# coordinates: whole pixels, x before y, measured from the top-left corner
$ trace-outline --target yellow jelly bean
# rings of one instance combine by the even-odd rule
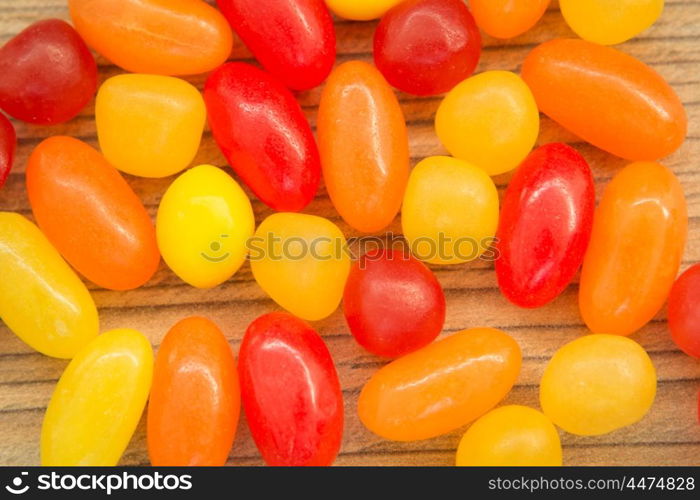
[[[547,417],[535,409],[518,405],[510,405],[495,409],[475,421],[461,439],[457,452],[456,466],[562,466],[562,448],[557,430]]]
[[[165,177],[181,171],[193,161],[199,147],[206,117],[205,105],[202,96],[194,86],[183,80],[174,77],[138,74],[124,74],[110,78],[101,86],[96,99],[95,113],[97,133],[101,150],[109,162],[119,170],[133,175],[145,177]]]
[[[129,442],[139,421],[149,394],[153,368],[153,353],[149,342],[140,332],[128,329],[118,329],[102,334],[80,351],[69,364],[56,386],[45,415],[41,433],[41,463],[45,466],[112,466],[116,465]]]
[[[436,116],[435,125],[438,137],[442,143],[452,155],[482,168],[491,176],[507,172],[517,167],[528,154],[534,145],[539,132],[539,113],[533,95],[522,79],[514,73],[505,71],[488,71],[466,79],[450,91],[439,106]]]
[[[642,419],[653,403],[656,391],[656,376],[655,369],[648,355],[641,346],[629,338],[616,335],[592,334],[577,339],[560,348],[547,365],[540,386],[540,403],[544,413],[557,425],[568,432],[579,435],[601,435],[632,424]]]
[[[611,45],[621,43],[634,37],[653,25],[663,12],[664,0],[560,0],[560,8],[564,18],[573,31],[583,39],[605,45]]]
[[[376,19],[382,16],[390,9],[401,2],[403,0],[326,0],[326,3],[330,10],[338,16],[346,19],[362,21]]]
[[[93,300],[84,284],[35,225],[21,215],[7,212],[0,212],[0,304],[0,316],[10,330],[31,347],[44,354],[59,358],[71,358],[84,346],[96,337],[99,331],[98,316]]]
[[[402,207],[402,220],[403,232],[411,247],[412,252],[419,258],[435,264],[455,264],[476,259],[492,244],[498,221],[499,200],[497,190],[492,180],[483,170],[461,160],[449,157],[437,156],[424,159],[411,172]]]
[[[210,165],[200,165],[185,172],[172,183],[163,196],[158,210],[156,226],[158,245],[165,262],[184,281],[198,288],[211,288],[229,279],[242,266],[247,254],[247,242],[253,234],[255,226],[253,211],[248,197],[232,177],[220,169]]]
[[[327,219],[311,215],[294,213],[276,213],[266,218],[259,226],[249,246],[252,271],[257,282],[275,302],[296,316],[308,320],[320,320],[332,314],[339,305],[350,268],[350,259],[345,238],[340,229]]]

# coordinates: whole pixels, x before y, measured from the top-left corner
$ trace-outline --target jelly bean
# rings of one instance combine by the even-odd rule
[[[26,172],[29,200],[38,225],[58,250],[77,271],[96,284],[104,288],[119,290],[133,289],[142,285],[155,273],[160,260],[153,223],[140,200],[114,167],[107,162],[102,155],[85,143],[70,137],[56,136],[45,140],[36,147],[30,157]]]
[[[515,169],[533,148],[539,132],[539,114],[533,95],[525,84],[516,74],[506,71],[488,71],[467,79],[450,91],[438,108],[435,121],[436,132],[440,140],[452,155],[482,168],[490,175],[497,175]]]
[[[668,168],[656,163],[634,163],[621,170],[606,188],[595,214],[590,244],[584,259],[579,288],[579,304],[582,317],[592,332],[629,335],[642,327],[655,316],[668,296],[679,268],[687,235],[687,210],[682,188],[678,180]]]
[[[130,72],[172,75],[190,75],[208,72],[225,62],[231,52],[233,36],[226,20],[216,9],[200,0],[68,0],[72,20],[77,30],[91,47],[115,64]]]
[[[149,457],[153,466],[221,466],[225,464],[234,440],[240,411],[240,392],[238,376],[234,358],[227,340],[215,324],[203,317],[189,317],[177,323],[165,336],[159,348],[154,367],[153,380],[147,415],[147,436]]]
[[[153,365],[153,353],[148,340],[138,331],[127,329],[116,329],[100,335],[77,354],[61,376],[52,396],[44,417],[41,434],[41,463],[45,466],[116,466],[136,429],[147,400],[151,384]]]
[[[333,313],[340,303],[350,266],[350,260],[344,235],[336,225],[324,218],[306,214],[278,213],[269,216],[260,224],[250,245],[251,268],[256,281],[275,302],[297,316],[312,321],[323,319]]]
[[[98,136],[101,150],[107,160],[118,169],[129,174],[146,177],[166,177],[181,171],[191,163],[199,148],[206,117],[205,104],[199,91],[192,85],[178,78],[154,75],[123,74],[109,79],[101,86],[96,100],[95,117]]]
[[[340,384],[331,355],[320,336],[306,323],[287,313],[270,313],[258,318],[248,327],[240,347],[239,366],[242,399],[250,430],[257,446],[267,464],[279,466],[324,466],[332,464],[340,448],[343,430],[343,400]]]
[[[206,83],[204,93],[210,125],[215,139],[232,167],[242,179],[262,201],[274,209],[281,211],[300,211],[314,198],[320,179],[320,162],[318,150],[309,125],[299,105],[292,94],[277,80],[255,67],[242,63],[228,63],[211,74]]]
[[[448,91],[473,73],[479,61],[481,50],[481,39],[479,31],[470,12],[462,0],[408,0],[391,9],[382,19],[374,34],[374,62],[391,85],[407,93],[423,96],[440,94]]]
[[[93,301],[85,286],[37,227],[19,214],[0,212],[0,311],[0,316],[10,330],[31,347],[45,355],[61,358],[70,358],[97,335],[99,329],[97,312]]]
[[[430,438],[450,432],[472,421],[488,411],[504,398],[514,384],[520,370],[521,356],[519,346],[510,336],[499,330],[487,328],[464,330],[391,362],[376,372],[363,388],[358,400],[358,411],[361,420],[367,428],[376,434],[387,439],[399,441],[411,441]]]
[[[696,358],[700,358],[700,264],[696,264],[685,271],[677,280],[671,290],[668,302],[668,322],[673,340],[685,353]]]
[[[478,26],[491,36],[503,39],[512,38],[524,33],[533,27],[540,20],[551,0],[470,0],[471,9]]]
[[[376,19],[382,16],[390,9],[404,0],[325,0],[328,7],[338,16],[346,19],[364,21]]]
[[[0,108],[17,119],[34,124],[51,125],[69,120],[78,114],[92,98],[97,86],[97,67],[94,59],[88,48],[75,30],[66,22],[56,19],[49,19],[32,24],[9,41],[0,50]]]
[[[393,92],[379,72],[369,64],[357,60],[340,65],[334,70],[322,93],[318,114],[318,139],[325,183],[334,206],[349,225],[363,232],[376,232],[390,224],[400,208],[409,173],[409,160],[408,139],[405,121],[401,108]]]
[[[336,41],[333,21],[323,0],[287,0],[282,2],[275,0],[217,0],[218,5],[234,30],[266,70],[279,79],[284,85],[295,90],[306,90],[317,86],[325,80],[334,65],[336,50]]]
[[[642,419],[653,403],[656,391],[656,373],[650,358],[641,346],[629,338],[604,334],[594,334],[581,337],[565,345],[556,352],[546,367],[540,385],[540,402],[544,413],[558,426],[570,433],[580,435],[602,435],[632,424]]]
[[[562,449],[558,433],[551,421],[540,412],[528,407],[517,405],[510,405],[495,409],[476,420],[462,437],[457,451],[456,466],[562,466]]]
[[[574,32],[582,38],[589,41],[605,45],[611,45],[621,43],[634,37],[653,25],[663,12],[664,0],[560,0],[560,7],[563,17]]]
[[[441,331],[445,318],[445,299],[443,291],[437,279],[427,267],[408,253],[397,249],[371,250],[353,264],[345,286],[343,304],[345,317],[352,334],[360,345],[376,355],[386,357],[398,357],[421,348],[433,341]]]
[[[458,159],[447,157],[429,157],[417,164],[411,172],[402,208],[402,226],[404,235],[410,244],[412,252],[419,258],[435,264],[457,264],[475,259],[484,253],[491,244],[497,227],[499,202],[496,188],[492,180],[483,170]]]
[[[176,274],[189,284],[201,288],[214,287],[229,279],[242,265],[247,255],[247,243],[255,228],[254,214],[249,200],[236,181],[220,169],[209,165],[201,165],[188,170],[174,181],[164,194],[159,207],[156,225],[158,245],[166,263]]]
[[[12,168],[17,142],[15,129],[11,122],[6,118],[4,114],[0,113],[0,187],[1,189],[7,179]]]
[[[576,150],[562,143],[552,143],[541,147],[531,153],[518,169],[510,182],[504,197],[496,239],[499,257],[495,264],[499,287],[503,293],[510,301],[518,306],[532,308],[543,306],[559,296],[571,281],[581,266],[590,237],[595,205],[595,195],[593,179],[590,168],[585,160]]]
[[[672,153],[683,143],[687,129],[687,119],[681,101],[665,80],[651,68],[635,58],[612,48],[581,40],[558,39],[539,45],[527,57],[522,68],[522,76],[532,90],[540,110],[562,126],[589,143],[612,154],[631,160],[655,160]]]

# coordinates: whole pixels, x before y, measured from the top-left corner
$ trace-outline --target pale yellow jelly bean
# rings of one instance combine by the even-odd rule
[[[488,71],[465,80],[450,91],[438,108],[435,123],[437,134],[442,143],[452,155],[482,168],[491,176],[507,172],[517,167],[532,149],[539,133],[539,112],[533,95],[523,80],[515,73],[504,71]]]
[[[153,353],[149,342],[140,332],[128,329],[118,329],[102,334],[80,351],[67,367],[56,386],[44,418],[41,434],[41,463],[45,466],[113,466],[117,464],[129,442],[139,421],[147,400],[150,389],[153,369]]]
[[[363,21],[376,19],[384,15],[390,9],[401,2],[403,0],[326,0],[329,9],[338,16],[346,19]]]
[[[603,334],[592,334],[576,339],[559,349],[546,367],[540,386],[540,403],[544,413],[558,426],[570,433],[580,435],[602,435],[637,422],[649,411],[655,397],[657,380],[655,369],[648,355],[640,345],[627,337]]]
[[[95,117],[100,148],[109,162],[119,170],[133,175],[145,177],[165,177],[176,173],[187,167],[193,160],[199,147],[206,117],[204,100],[198,90],[186,81],[174,77],[138,74],[124,74],[110,78],[100,87],[96,100]]]
[[[664,0],[560,0],[559,4],[563,16],[567,23],[577,35],[586,40],[605,45],[611,45],[621,43],[634,37],[653,25],[663,12]]]
[[[562,466],[562,448],[557,430],[550,420],[540,412],[528,407],[517,405],[510,405],[495,409],[475,421],[462,437],[457,452],[456,466]]]
[[[21,215],[7,212],[0,212],[0,318],[20,339],[41,353],[58,358],[72,358],[76,352],[97,336],[99,330],[98,317],[94,302],[84,284],[37,227]]]
[[[200,165],[184,173],[174,181],[164,194],[159,207],[156,225],[158,245],[165,262],[183,281],[200,288],[211,288],[229,279],[242,266],[247,254],[247,243],[254,231],[254,214],[248,197],[232,177],[220,169],[210,165]]]
[[[403,232],[411,247],[412,252],[419,258],[435,264],[456,264],[476,259],[491,246],[497,226],[499,214],[499,202],[497,190],[491,178],[480,168],[455,158],[435,156],[424,159],[411,172],[403,203],[402,214]]]
[[[308,320],[320,320],[332,314],[339,306],[350,267],[350,257],[344,235],[336,225],[324,218],[305,214],[289,213],[276,213],[265,219],[258,228],[249,246],[252,271],[257,282],[275,302],[296,316]]]

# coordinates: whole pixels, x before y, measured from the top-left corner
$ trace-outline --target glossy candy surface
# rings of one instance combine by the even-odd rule
[[[546,10],[551,0],[470,0],[470,7],[479,27],[491,36],[503,39],[515,37],[527,31],[537,23]]]
[[[399,4],[403,0],[325,0],[328,7],[338,16],[346,19],[364,21],[379,18],[395,5]]]
[[[470,11],[462,0],[408,0],[391,9],[381,20],[374,34],[374,63],[391,85],[405,92],[421,96],[441,94],[450,90],[457,84],[472,74],[478,63],[481,51],[481,37]]]
[[[206,111],[203,99],[196,87],[178,78],[157,75],[123,74],[108,79],[100,88],[96,101],[95,117],[100,148],[106,159],[119,170],[133,175],[147,177],[165,177],[181,171],[193,161],[199,147],[206,118]]]
[[[421,262],[402,249],[382,249],[369,251],[353,264],[344,291],[343,305],[345,317],[351,332],[359,344],[376,355],[386,357],[397,357],[418,349],[432,342],[442,329],[445,318],[445,297],[440,284],[433,273]]]
[[[628,335],[639,329],[654,317],[664,304],[678,272],[686,240],[688,223],[686,203],[681,185],[671,170],[657,163],[633,163],[621,170],[607,186],[596,210],[590,244],[584,259],[579,288],[579,304],[582,317],[592,332]]]
[[[17,144],[16,133],[14,127],[4,114],[0,113],[0,188],[2,188],[8,177],[13,165],[15,151]]]
[[[447,433],[477,418],[492,408],[505,397],[515,382],[521,367],[521,353],[518,344],[504,332],[489,328],[476,328],[459,332],[398,359],[385,366],[375,373],[363,388],[358,401],[358,411],[360,419],[367,428],[383,438],[399,441],[411,441],[430,438]]]
[[[0,211],[0,312],[0,317],[10,330],[30,346],[45,355],[61,358],[71,358],[97,335],[99,328],[97,312],[92,298],[83,283],[36,226],[19,214]]]
[[[649,28],[661,15],[664,5],[664,0],[560,0],[560,10],[567,23],[576,34],[586,40],[605,45],[611,45],[621,43],[634,37]]]
[[[172,183],[163,196],[158,211],[156,226],[158,246],[167,265],[187,283],[200,288],[214,287],[229,279],[242,266],[247,254],[247,242],[254,232],[254,214],[249,200],[244,192],[232,177],[220,169],[210,165],[200,165],[185,172]]]
[[[339,451],[343,432],[343,399],[340,385],[332,358],[321,337],[308,324],[287,313],[271,313],[259,317],[248,327],[240,347],[239,368],[243,402],[248,423],[257,446],[268,465],[291,466],[320,466],[331,465]]]
[[[696,358],[700,358],[700,264],[696,264],[685,271],[676,281],[672,287],[668,301],[668,324],[674,342],[687,354]]]
[[[296,90],[306,90],[317,86],[324,81],[332,69],[336,53],[336,44],[335,31],[332,18],[323,0],[217,0],[217,4],[234,30],[264,68],[281,81],[288,88]]]
[[[425,158],[411,172],[402,208],[402,224],[403,232],[411,247],[412,253],[422,260],[437,264],[457,264],[475,259],[484,253],[492,243],[498,222],[498,193],[492,180],[482,169],[455,158],[438,156]]]
[[[70,13],[76,29],[91,47],[115,64],[130,72],[169,75],[189,75],[208,72],[222,64],[230,55],[233,37],[226,19],[215,8],[200,0],[68,0]]]
[[[325,218],[306,214],[278,213],[269,216],[260,224],[250,245],[251,268],[255,279],[264,291],[278,304],[293,314],[309,321],[320,320],[332,314],[339,306],[350,267],[350,258],[346,248],[347,243],[343,234],[337,226]]]
[[[160,258],[156,242],[155,228],[141,201],[115,168],[108,163],[100,153],[82,141],[64,136],[55,136],[41,142],[31,154],[27,168],[27,189],[33,213],[39,226],[58,250],[79,273],[103,288],[124,290],[136,288],[147,282],[157,269]]]
[[[562,465],[562,449],[558,433],[551,421],[539,411],[528,407],[517,405],[509,405],[494,409],[474,422],[462,437],[457,451],[456,466],[538,466],[542,467]]]
[[[97,86],[97,69],[95,61],[87,46],[73,28],[63,20],[49,19],[32,24],[9,41],[0,50],[0,108],[19,120],[35,124],[50,125],[66,121],[77,115],[93,97]]]
[[[78,353],[61,376],[50,400],[43,422],[41,434],[41,465],[46,466],[115,466],[129,443],[139,421],[149,394],[153,369],[153,353],[148,340],[138,331],[127,329],[116,329],[100,335]]]
[[[321,167],[318,150],[308,122],[293,95],[274,77],[250,65],[242,63],[228,63],[214,71],[207,80],[204,92],[210,126],[215,139],[231,166],[259,198],[270,207],[279,211],[300,211],[314,198],[319,183]]]
[[[582,263],[591,233],[595,203],[595,193],[593,179],[590,168],[584,158],[574,149],[562,143],[551,143],[537,149],[522,163],[509,183],[503,200],[497,236],[499,255],[495,267],[500,289],[511,302],[522,307],[534,308],[544,305],[556,298],[569,285]]]
[[[341,65],[334,70],[324,88],[320,101],[317,123],[319,148],[322,162],[324,180],[334,206],[349,225],[360,231],[369,233],[379,231],[391,223],[400,208],[409,173],[409,159],[408,138],[404,116],[395,95],[382,76],[372,65],[358,61],[352,61]]]
[[[207,319],[200,317],[190,317],[180,321],[168,331],[159,348],[155,362],[152,387],[148,407],[147,429],[148,451],[152,466],[223,466],[226,461],[235,437],[240,410],[240,390],[235,361],[228,342],[217,326]]]
[[[436,132],[440,140],[452,155],[482,168],[490,175],[496,175],[515,169],[530,152],[536,141],[539,131],[539,112],[532,94],[521,78],[516,74],[505,71],[487,71],[467,79],[451,90],[439,106],[435,121]]]
[[[559,39],[546,42],[532,50],[523,64],[522,76],[532,91],[541,111],[580,138],[603,150],[629,160],[655,160],[674,152],[684,140],[687,129],[687,118],[682,103],[674,91],[656,71],[642,62],[616,49],[581,40]]]
[[[581,337],[565,345],[557,351],[546,367],[540,385],[540,403],[544,413],[558,426],[570,433],[580,435],[601,435],[632,424],[642,419],[653,403],[656,391],[656,371],[648,355],[642,347],[631,339],[615,335],[594,334]]]

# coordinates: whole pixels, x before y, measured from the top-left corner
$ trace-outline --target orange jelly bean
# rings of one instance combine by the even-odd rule
[[[559,39],[540,44],[527,56],[522,69],[522,77],[530,87],[540,110],[558,123],[584,140],[603,150],[626,159],[637,161],[656,160],[673,152],[683,143],[687,129],[687,117],[680,99],[666,81],[654,70],[642,62],[616,49],[581,40]]]
[[[148,409],[147,428],[148,451],[153,466],[221,466],[225,464],[235,436],[240,410],[240,386],[234,358],[226,338],[216,325],[206,318],[198,317],[189,317],[177,323],[165,336],[160,346],[155,362],[153,381]]]
[[[200,0],[69,0],[70,13],[75,27],[87,44],[115,64],[131,72],[170,75],[187,75],[203,73],[212,70],[225,62],[231,52],[233,36],[229,24],[219,11]]]
[[[591,239],[584,261],[579,288],[579,304],[582,317],[593,333],[629,335],[649,322],[661,308],[669,293],[679,268],[687,234],[687,210],[682,188],[678,180],[669,169],[657,163],[640,163],[631,164],[619,172],[606,188],[595,214]]]
[[[381,73],[371,65],[361,61],[351,61],[337,67],[330,76],[321,97],[318,118],[318,139],[324,178],[332,202],[345,221],[356,230],[369,233],[378,231],[390,224],[399,210],[408,179],[409,169],[408,137],[403,113],[396,97]]]
[[[521,367],[521,351],[515,340],[502,331],[489,328],[474,328],[457,333],[396,360],[376,372],[363,388],[358,401],[358,411],[360,419],[367,428],[376,434],[387,439],[399,441],[411,441],[425,439],[445,434],[474,420],[491,409],[506,396],[515,382]]]
[[[142,285],[155,273],[160,260],[154,225],[139,198],[119,173],[99,152],[80,140],[63,136],[56,136],[45,140],[36,147],[29,159],[26,174],[28,196],[36,221],[49,240],[70,264],[85,277],[101,287],[116,290],[132,289]]]
[[[503,39],[515,37],[527,31],[537,23],[546,10],[550,0],[470,0],[471,9],[478,26],[491,36]]]

